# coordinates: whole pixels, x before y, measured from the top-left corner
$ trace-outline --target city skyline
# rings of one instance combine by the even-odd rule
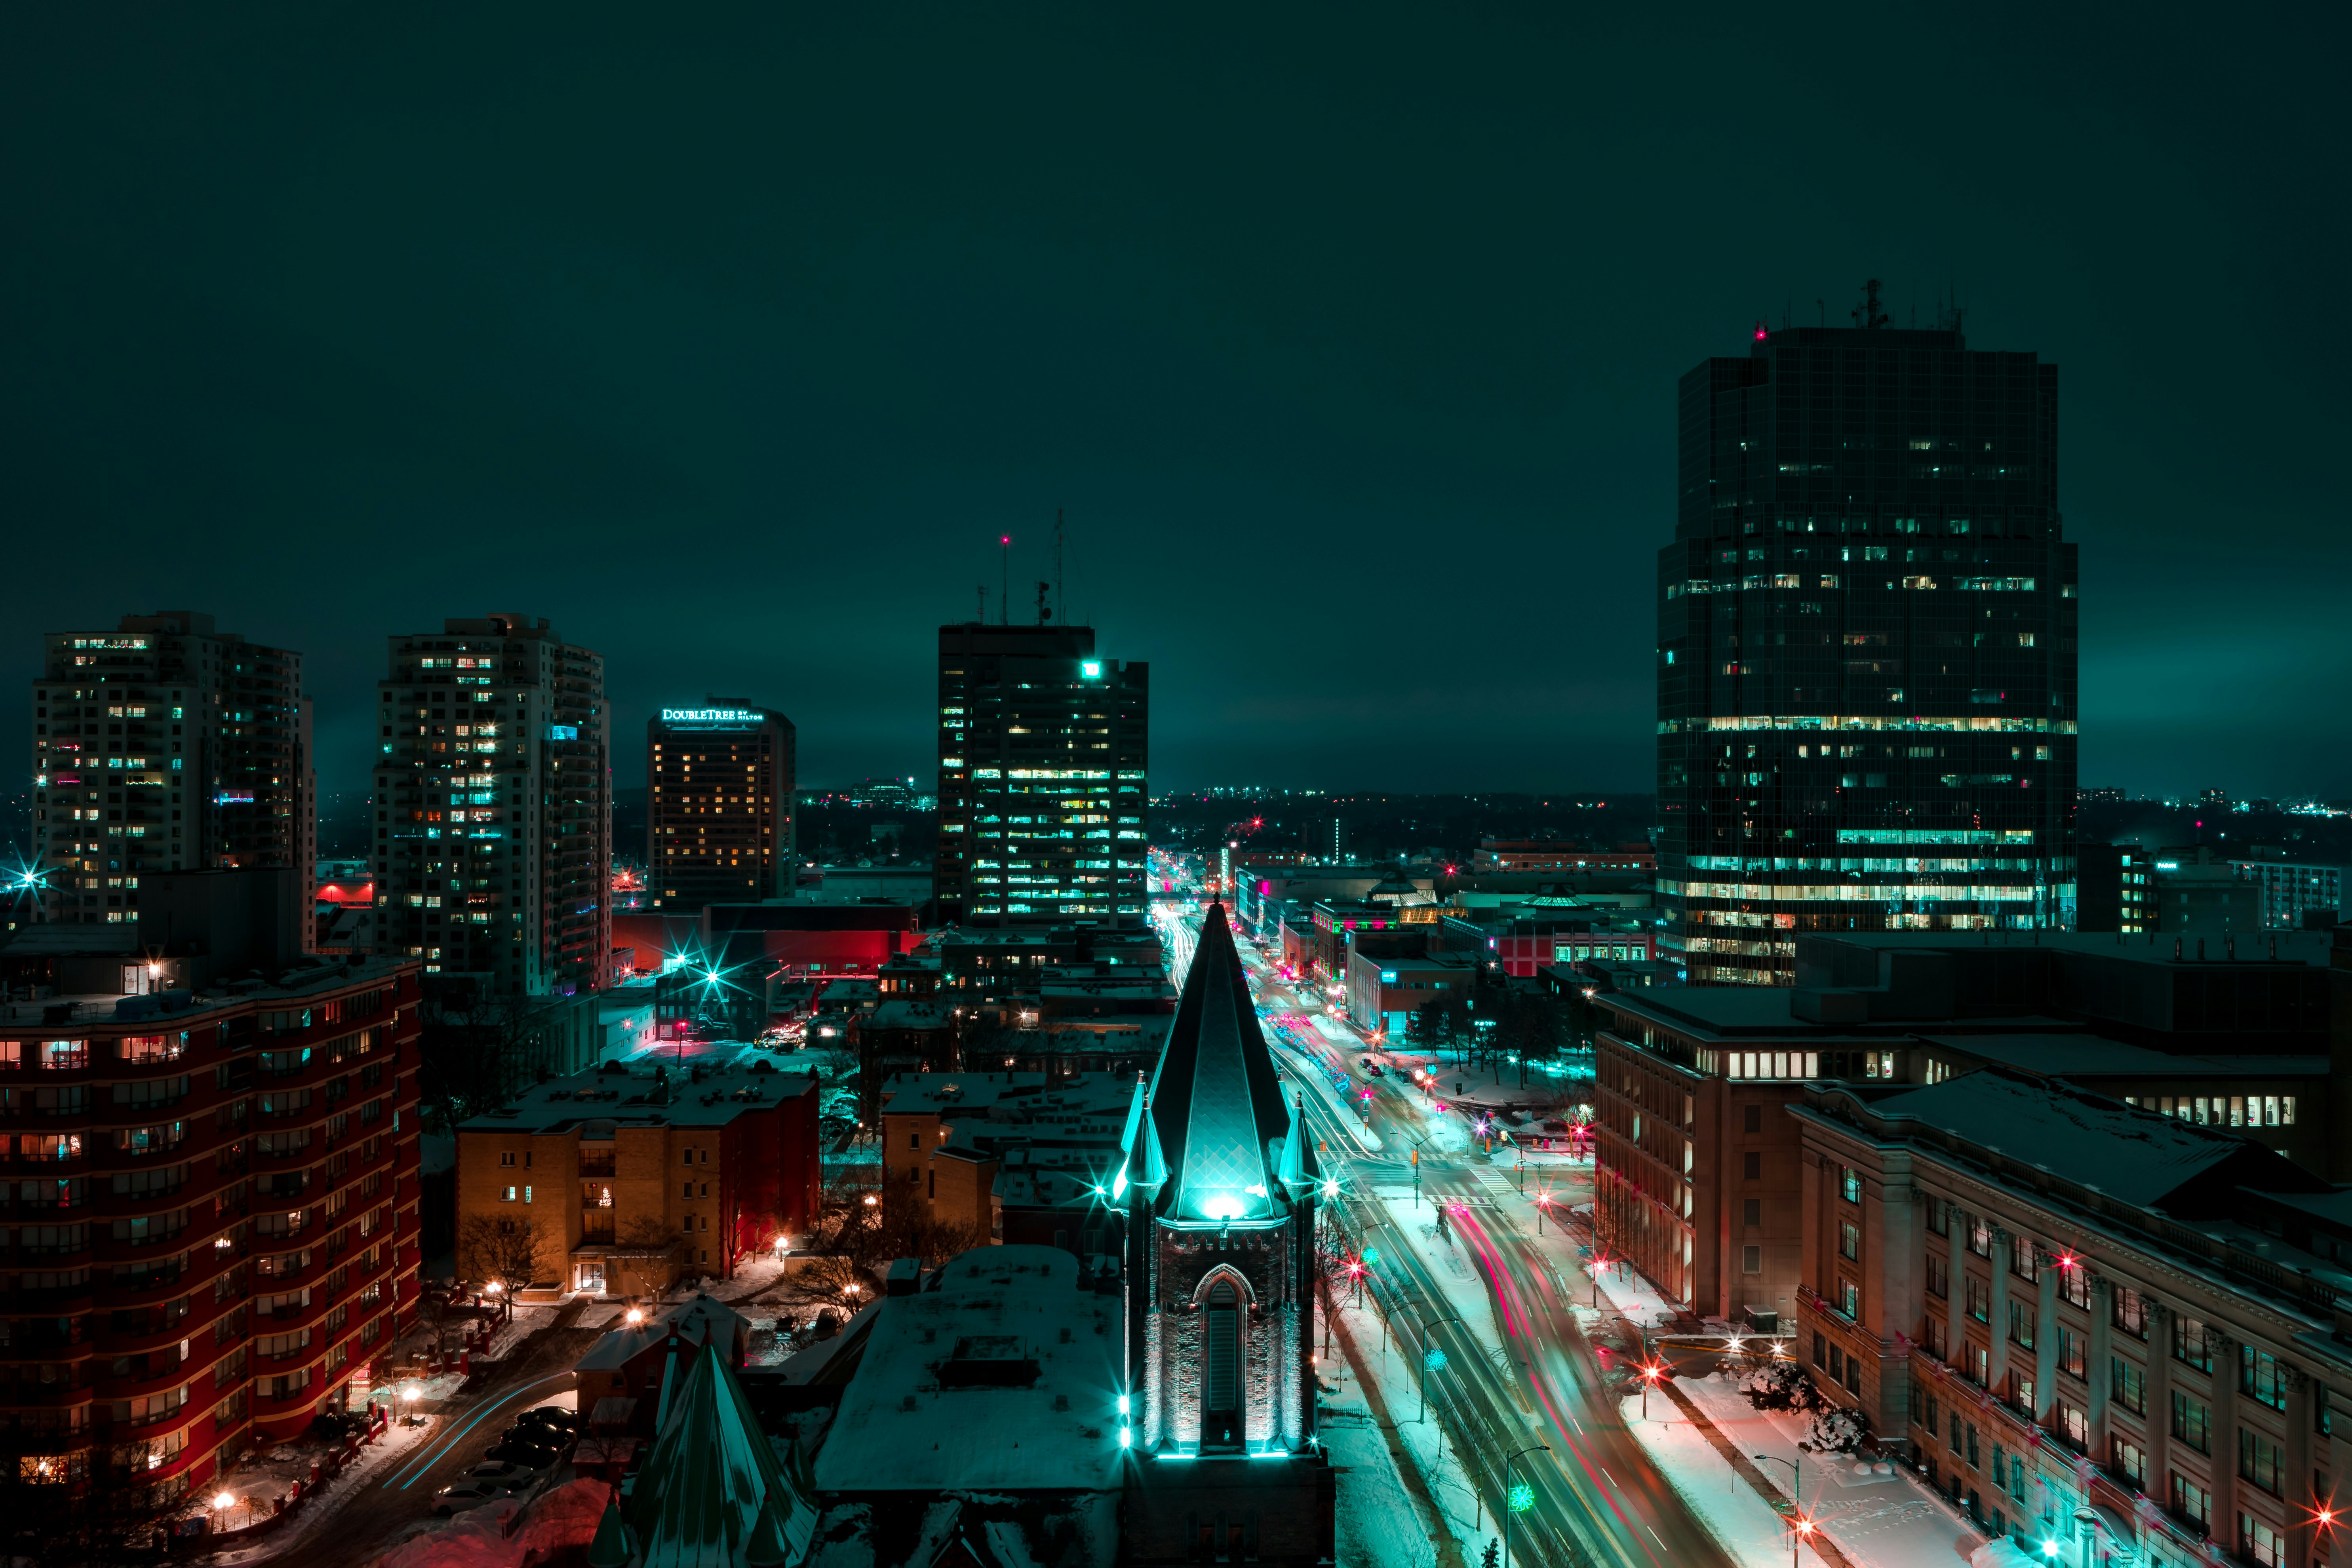
[[[185,604],[307,657],[323,795],[359,786],[377,635],[501,602],[526,605],[605,654],[620,725],[723,684],[793,715],[814,782],[926,770],[930,627],[1051,576],[1054,514],[1066,510],[1069,609],[1106,630],[1105,656],[1159,664],[1157,767],[1165,788],[1244,777],[1297,786],[1633,789],[1651,776],[1649,551],[1672,511],[1675,378],[1764,323],[1840,321],[1874,275],[1898,326],[1956,293],[1979,341],[2026,343],[2064,366],[2067,534],[2084,547],[2082,777],[2158,793],[2341,794],[2352,742],[2321,724],[2344,539],[2326,454],[2344,392],[2291,334],[2234,324],[2261,300],[2325,299],[2344,218],[2269,150],[2323,145],[2321,47],[2283,49],[2225,35],[2198,52],[2062,22],[2017,61],[2000,35],[1883,17],[1868,29],[1618,20],[1596,38],[1559,19],[1445,32],[1409,52],[1373,17],[1333,57],[1320,30],[1278,22],[1221,41],[1131,18],[1077,30],[952,16],[887,33],[848,17],[772,22],[728,43],[678,42],[656,71],[588,16],[558,45],[493,20],[478,51],[362,32],[357,17],[226,29],[156,16],[119,36],[56,13],[20,22],[6,110],[11,162],[7,497],[50,627]],[[1806,69],[1848,83],[1852,100],[1808,100],[1775,121],[1786,179],[1685,150],[1738,143],[1756,85]],[[1380,639],[1452,607],[1482,628],[1381,672],[1322,659],[1334,635]],[[1896,57],[1979,108],[1967,134],[1906,112],[1919,79],[1869,63]],[[0,726],[20,733],[35,644],[0,647]],[[486,62],[553,48],[563,65],[507,79]],[[1400,746],[1398,731],[1436,723],[1445,747]],[[465,584],[429,542],[465,539]],[[103,537],[106,572],[72,564]],[[787,90],[743,66],[778,60]]]

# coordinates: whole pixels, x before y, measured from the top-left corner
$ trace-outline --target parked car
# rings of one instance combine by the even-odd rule
[[[435,1497],[434,1513],[444,1518],[511,1495],[511,1489],[498,1482],[479,1479],[463,1480],[439,1490]]]
[[[518,1428],[533,1426],[543,1426],[563,1436],[576,1436],[583,1426],[582,1417],[575,1412],[558,1405],[550,1405],[532,1407],[522,1412],[518,1418]]]
[[[516,1464],[531,1470],[544,1469],[555,1463],[561,1453],[561,1446],[535,1434],[520,1432],[509,1432],[485,1456],[486,1461]]]
[[[531,1472],[528,1467],[511,1462],[489,1462],[474,1465],[460,1477],[460,1481],[478,1481],[519,1486],[528,1479]]]

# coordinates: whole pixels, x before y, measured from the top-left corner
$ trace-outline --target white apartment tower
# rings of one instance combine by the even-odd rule
[[[377,954],[418,958],[428,974],[471,977],[492,996],[572,995],[608,985],[611,944],[610,737],[600,655],[561,640],[546,619],[501,614],[446,621],[442,631],[390,637],[388,677],[379,683],[380,750],[374,772],[376,903],[364,942]]]
[[[40,918],[68,922],[136,924],[141,878],[150,872],[221,868],[293,867],[307,879],[316,860],[316,800],[310,700],[301,695],[301,655],[217,631],[212,616],[177,610],[124,616],[113,631],[47,633],[42,675],[33,682],[34,858],[42,881]]]

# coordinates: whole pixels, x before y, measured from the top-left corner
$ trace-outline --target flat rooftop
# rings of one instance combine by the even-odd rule
[[[1796,1017],[1791,1011],[1794,989],[1776,986],[1698,986],[1674,984],[1601,994],[1594,1003],[1644,1017],[1675,1032],[1727,1042],[1783,1041],[1810,1047],[1843,1041],[1880,1043],[1907,1038],[1916,1031],[1920,1019],[1823,1024]],[[1980,1030],[1999,1034],[2040,1033],[2055,1036],[2079,1031],[2071,1021],[2039,1016],[1959,1020],[1938,1024],[1941,1030],[1957,1037]]]
[[[863,1356],[815,1456],[816,1485],[825,1493],[1009,1489],[1032,1491],[1117,1490],[1121,1485],[1118,1398],[1121,1298],[1083,1289],[1081,1263],[1059,1247],[1008,1246],[977,1247],[951,1260],[916,1294],[887,1298],[879,1306]]]
[[[270,979],[217,982],[199,992],[153,994],[185,994],[187,1005],[119,1021],[126,1027],[150,1029],[198,1016],[250,1003],[268,1004],[375,983],[387,983],[413,960],[386,958],[357,961],[314,960],[310,965],[298,966]],[[43,1026],[50,1009],[70,1005],[69,1024],[75,1026],[115,1025],[117,1005],[125,1001],[147,1002],[147,997],[131,998],[117,993],[81,993],[0,1005],[0,1026]],[[6,952],[19,952],[12,942]]]
[[[2326,1078],[2329,1068],[2329,1058],[2320,1054],[2174,1055],[2083,1034],[2011,1034],[1987,1037],[1962,1035],[1917,1035],[1919,1041],[2044,1077],[2167,1079]]]
[[[457,1131],[562,1134],[592,1121],[613,1127],[722,1127],[741,1115],[769,1109],[817,1089],[815,1075],[758,1069],[769,1064],[760,1058],[751,1065],[705,1068],[698,1082],[688,1072],[671,1072],[660,1079],[652,1065],[639,1070],[585,1072],[532,1086],[509,1105],[461,1122]]]

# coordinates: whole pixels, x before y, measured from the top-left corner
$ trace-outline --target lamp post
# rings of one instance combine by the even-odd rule
[[[1417,1420],[1426,1422],[1426,1375],[1431,1371],[1442,1371],[1447,1363],[1447,1358],[1443,1349],[1429,1343],[1429,1335],[1438,1323],[1451,1322],[1463,1327],[1463,1321],[1458,1316],[1449,1315],[1423,1321],[1423,1340],[1424,1351],[1420,1363],[1419,1392],[1420,1395],[1420,1411]]]
[[[1792,1508],[1799,1510],[1791,1518],[1792,1547],[1792,1568],[1798,1568],[1798,1553],[1802,1541],[1811,1535],[1814,1527],[1812,1521],[1802,1515],[1801,1460],[1782,1458],[1756,1452],[1752,1456],[1755,1459],[1790,1464],[1792,1471]]]
[[[1534,1450],[1550,1451],[1548,1444],[1531,1444],[1507,1457],[1504,1468],[1504,1478],[1506,1484],[1502,1563],[1502,1568],[1509,1568],[1511,1526],[1514,1516],[1531,1508],[1535,1500],[1532,1486],[1524,1482],[1514,1486],[1510,1481],[1511,1468],[1517,1458]]]

